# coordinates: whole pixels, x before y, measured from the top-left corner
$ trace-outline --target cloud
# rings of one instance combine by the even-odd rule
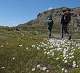
[[[54,9],[53,8],[53,7],[49,7],[48,10]]]

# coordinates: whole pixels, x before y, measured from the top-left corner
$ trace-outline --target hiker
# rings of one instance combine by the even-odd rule
[[[71,36],[68,31],[68,24],[70,23],[71,19],[71,14],[69,9],[65,9],[64,11],[63,9],[63,14],[61,18],[61,28],[62,32],[61,37],[62,39],[64,34],[68,34],[69,38],[70,41],[71,37]]]
[[[51,33],[53,25],[53,21],[52,16],[49,16],[48,19],[48,26],[49,34],[49,38],[51,38]]]
[[[77,31],[79,31],[80,33],[80,14],[78,14],[76,19],[77,23]]]

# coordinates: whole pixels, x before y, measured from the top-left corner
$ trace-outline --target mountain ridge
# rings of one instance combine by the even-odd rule
[[[57,22],[60,22],[60,18],[62,13],[63,8],[64,9],[69,7],[62,7],[60,8],[55,8],[48,10],[38,13],[36,18],[25,23],[21,24],[20,24],[16,27],[23,27],[32,26],[36,25],[34,26],[39,25],[45,25],[46,24],[46,20],[49,15],[52,15],[53,16],[54,24],[56,21],[55,20],[57,19]],[[77,8],[68,8],[71,10],[72,16],[72,17],[76,17],[77,16],[76,12],[79,11],[80,11],[80,7],[75,7]]]

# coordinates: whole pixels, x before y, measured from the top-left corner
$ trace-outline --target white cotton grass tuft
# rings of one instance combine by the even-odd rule
[[[6,46],[7,45],[10,43],[6,42]]]
[[[1,47],[4,47],[4,45],[1,45]]]
[[[39,69],[43,71],[46,71],[47,69],[47,67],[43,66],[45,67],[40,66]]]
[[[48,70],[46,70],[47,73],[50,71]]]
[[[65,60],[64,59],[64,63],[67,63],[69,61]]]
[[[40,47],[37,47],[37,50],[40,50]]]
[[[26,51],[27,50],[30,48],[26,47]]]
[[[42,67],[42,69],[44,72],[47,68],[48,67]]]
[[[37,69],[33,68],[32,67],[32,71],[35,71]]]
[[[37,46],[33,45],[31,46],[34,48]]]
[[[21,47],[24,45],[21,44],[17,46]]]
[[[62,68],[62,71],[64,71],[64,68]]]
[[[55,61],[62,60],[64,64],[68,64],[68,61],[71,60],[71,62],[74,58],[74,54],[76,49],[73,47],[79,48],[79,44],[77,47],[75,45],[78,43],[76,43],[71,40],[72,41],[65,40],[51,39],[49,39],[47,44],[43,43],[45,42],[40,42],[40,44],[34,45],[32,45],[33,48],[34,46],[37,50],[42,49],[44,54],[47,55],[48,58],[54,57],[56,55],[55,51],[58,52],[60,52],[60,57],[58,53],[57,54],[56,58],[53,59],[57,60]],[[39,64],[35,67],[38,68],[40,70],[48,72],[50,72],[47,67],[44,66],[44,67]],[[75,67],[79,67],[74,60],[72,63],[72,67],[75,68]],[[62,69],[62,70],[64,73],[68,73],[68,72],[67,68],[66,70],[64,66]],[[33,71],[35,70],[34,68]],[[72,43],[72,47],[71,45]],[[76,44],[74,44],[74,43],[75,43]]]
[[[73,65],[72,65],[74,69],[76,67],[76,63],[77,62],[73,61]]]
[[[65,71],[64,69],[65,73],[69,72],[68,71],[66,68]]]
[[[38,63],[37,68],[40,68],[42,66],[39,64]]]
[[[15,60],[15,57],[12,57],[12,60]]]
[[[7,67],[2,66],[1,69],[5,69]]]
[[[57,60],[59,60],[58,56],[56,59]]]

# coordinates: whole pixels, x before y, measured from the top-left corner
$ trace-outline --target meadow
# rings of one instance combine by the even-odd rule
[[[58,39],[53,39],[55,38],[48,39],[47,34],[48,33],[44,34],[43,33],[36,31],[15,31],[17,30],[11,31],[0,29],[0,73],[80,73],[80,40],[72,39],[73,40],[62,39],[64,40]]]

